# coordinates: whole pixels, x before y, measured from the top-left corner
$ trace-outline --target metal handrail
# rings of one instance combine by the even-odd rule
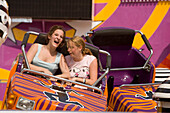
[[[117,71],[130,70],[136,70],[147,69],[147,65],[151,58],[153,54],[153,50],[145,36],[141,31],[137,30],[135,30],[136,33],[140,33],[147,47],[150,52],[150,54],[146,61],[142,67],[134,67],[120,68],[111,68],[110,71]],[[103,69],[103,71],[106,71],[106,69]]]
[[[151,58],[151,57],[153,54],[153,50],[149,42],[146,37],[141,31],[137,30],[135,30],[136,33],[140,33],[143,40],[147,47],[150,52],[150,54],[145,63],[143,67],[145,69],[148,63]]]
[[[43,77],[49,78],[53,78],[66,82],[68,82],[82,86],[92,89],[99,91],[103,96],[103,92],[100,88],[85,84],[79,82],[73,81],[63,78],[62,78],[55,76],[51,75],[41,72],[29,69],[24,68],[21,72],[22,73],[27,72],[32,73],[36,75],[39,75]]]
[[[103,50],[99,50],[99,52],[107,55],[107,58],[106,69],[101,68],[103,69],[101,71],[105,70],[103,74],[98,78],[92,86],[96,86],[109,72],[111,66],[110,62],[111,64],[111,56],[109,52]]]
[[[146,83],[142,84],[124,84],[118,87],[121,89],[133,87],[141,86],[145,86],[156,85],[160,85],[162,83]]]
[[[22,52],[25,59],[26,65],[29,70],[30,68],[26,54],[25,50],[26,44],[28,40],[30,34],[36,35],[40,35],[38,34],[40,33],[32,31],[28,31],[24,36],[24,39],[21,45]]]

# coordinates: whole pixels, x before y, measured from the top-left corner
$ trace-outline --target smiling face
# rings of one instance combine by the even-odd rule
[[[56,29],[58,30],[55,30],[53,34],[50,36],[48,36],[49,40],[49,43],[53,46],[57,48],[61,43],[63,41],[64,33],[61,29]]]
[[[81,50],[82,52],[82,47],[80,46],[81,47],[77,47],[75,43],[71,41],[68,41],[67,45],[68,49],[68,51],[71,57],[76,58],[78,55],[79,57],[81,53],[82,54]]]

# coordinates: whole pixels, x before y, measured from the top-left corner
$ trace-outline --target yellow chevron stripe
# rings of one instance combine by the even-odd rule
[[[73,37],[76,31],[74,30],[76,29],[69,29],[71,30],[67,30],[66,33],[66,37]]]
[[[156,6],[154,10],[149,18],[145,24],[141,29],[141,33],[142,31],[146,36],[147,40],[148,39],[151,37],[158,27],[167,13],[170,7],[170,1],[159,1]],[[132,46],[137,48],[137,49],[141,48],[144,43],[139,34],[138,33],[135,37],[135,39]]]
[[[113,0],[115,1],[111,0],[95,0],[94,3],[107,3],[107,5],[94,17],[94,21],[103,21],[103,22],[99,24],[99,25],[92,29],[96,29],[98,27],[106,20],[113,14],[118,7],[121,2],[119,1],[121,0]]]
[[[16,40],[21,41],[22,41],[26,32],[26,31],[16,28],[13,28],[13,32],[16,39]],[[30,35],[31,38],[28,39],[28,43],[33,43],[35,40],[37,36],[35,35]]]
[[[115,1],[111,0],[95,0],[95,3],[107,3],[107,4],[94,18],[95,21],[104,21],[108,19],[118,7],[120,3],[120,0],[113,0]]]

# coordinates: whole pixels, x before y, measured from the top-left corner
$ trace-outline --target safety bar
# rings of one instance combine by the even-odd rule
[[[143,86],[157,85],[160,85],[162,83],[146,83],[142,84],[124,84],[118,87],[121,89],[125,89],[134,87]]]
[[[147,47],[150,52],[150,54],[146,61],[142,67],[135,67],[121,68],[111,68],[110,71],[116,71],[131,70],[135,70],[148,69],[148,66],[147,65],[153,54],[153,51],[151,46],[145,35],[140,31],[139,30],[135,30],[134,29],[135,33],[140,33],[143,40]],[[92,40],[90,39],[89,34],[92,34],[94,32],[90,31],[86,34],[86,39],[89,43],[93,44]],[[103,71],[107,71],[107,69],[100,69]]]
[[[148,63],[150,59],[153,54],[153,50],[149,42],[146,37],[141,31],[137,30],[135,30],[136,33],[140,33],[143,40],[147,47],[150,52],[150,54],[143,67],[145,70],[147,63],[148,65]]]
[[[35,35],[39,35],[39,33],[32,31],[27,31],[29,32],[25,33],[24,38],[21,45],[22,52],[26,63],[27,68],[30,69],[30,68],[27,58],[25,50],[26,45],[29,38],[30,33],[31,34]]]
[[[89,85],[74,81],[69,80],[64,78],[59,78],[61,77],[51,75],[41,72],[29,69],[24,68],[21,72],[22,73],[27,72],[32,73],[36,75],[39,75],[43,77],[49,78],[53,78],[66,82],[68,82],[79,85],[92,89],[99,91],[103,96],[103,92],[100,88]]]
[[[130,70],[135,70],[148,69],[147,65],[153,54],[153,51],[151,46],[145,35],[140,31],[139,30],[135,30],[136,33],[140,33],[142,38],[144,41],[147,47],[150,52],[150,54],[143,66],[144,67],[135,67],[121,68],[111,68],[110,71],[117,71]],[[104,68],[103,71],[106,71]]]
[[[99,50],[99,52],[107,55],[106,69],[102,69],[101,71],[106,70],[104,72],[96,81],[92,86],[94,86],[98,84],[109,72],[111,65],[111,56],[109,52],[103,50]]]

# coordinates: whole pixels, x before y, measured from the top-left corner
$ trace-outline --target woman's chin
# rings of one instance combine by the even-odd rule
[[[59,45],[60,44],[54,43],[53,46],[57,48]]]

